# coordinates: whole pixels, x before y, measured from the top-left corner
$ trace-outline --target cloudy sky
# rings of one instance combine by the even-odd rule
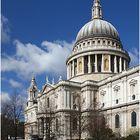
[[[60,75],[66,80],[66,70],[65,61],[68,56],[71,52],[72,46],[77,34],[81,27],[91,19],[91,9],[93,0],[38,0],[11,0],[13,1],[6,0],[2,0],[2,11],[1,22],[2,20],[1,28],[2,36],[1,40],[2,44],[2,74],[1,72],[2,85],[1,92],[3,96],[4,101],[9,99],[9,95],[17,91],[24,97],[28,96],[27,95],[27,90],[30,84],[30,82],[33,72],[36,76],[36,80],[40,91],[45,81],[47,75],[50,81],[54,78],[55,82],[57,82]],[[138,64],[138,8],[138,0],[133,0],[133,4],[131,0],[112,0],[108,1],[101,1],[103,12],[103,17],[114,25],[118,31],[124,47],[129,53],[131,57],[132,61],[130,65],[133,66]]]

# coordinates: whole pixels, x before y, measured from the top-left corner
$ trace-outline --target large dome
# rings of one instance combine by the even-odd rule
[[[79,32],[76,38],[76,42],[77,42],[83,39],[91,37],[107,37],[115,39],[120,40],[119,35],[117,31],[113,25],[106,21],[101,19],[95,19],[93,20],[92,20],[83,26]]]
[[[124,50],[118,33],[114,26],[110,23],[104,20],[102,15],[102,11],[100,3],[100,0],[94,0],[94,3],[92,9],[92,19],[86,24],[81,28],[76,38],[76,41],[73,47],[73,49],[72,53],[68,58],[66,62],[67,66],[67,78],[73,81],[78,82],[83,82],[89,80],[99,81],[104,79],[117,73],[119,73],[127,69],[130,61],[130,58],[127,52]]]

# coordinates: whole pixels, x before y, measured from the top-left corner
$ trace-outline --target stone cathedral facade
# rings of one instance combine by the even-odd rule
[[[76,38],[71,55],[67,58],[66,62],[67,70],[67,80],[64,81],[60,78],[57,84],[51,83],[47,80],[41,91],[38,90],[36,82],[33,76],[30,87],[28,93],[28,98],[27,105],[25,111],[25,138],[28,139],[33,135],[38,135],[43,138],[47,140],[47,134],[48,129],[52,129],[48,133],[52,133],[49,135],[55,135],[55,138],[61,140],[66,140],[70,139],[69,128],[69,112],[76,110],[78,110],[77,101],[77,96],[82,102],[82,109],[85,113],[91,106],[92,102],[96,98],[97,101],[102,109],[102,111],[105,115],[109,126],[114,132],[118,132],[123,136],[127,136],[130,132],[139,130],[140,124],[140,76],[139,78],[140,67],[136,66],[132,68],[129,68],[130,58],[127,52],[123,47],[121,40],[117,31],[113,25],[103,19],[101,6],[100,4],[100,0],[94,0],[92,11],[92,19],[86,24],[81,28]],[[88,137],[85,133],[81,135],[83,139]],[[76,135],[72,139],[79,139]],[[78,127],[71,127],[76,130]],[[73,125],[77,125],[76,120]]]

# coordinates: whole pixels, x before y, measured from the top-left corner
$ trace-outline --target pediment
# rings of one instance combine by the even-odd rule
[[[47,84],[43,86],[42,93],[50,91],[52,88],[53,90],[53,86],[49,84]]]

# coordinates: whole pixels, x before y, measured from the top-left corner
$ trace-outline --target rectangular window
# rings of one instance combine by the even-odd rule
[[[120,118],[118,114],[115,116],[115,128],[120,128]]]
[[[77,130],[78,126],[77,128],[77,118],[75,118],[77,117],[73,118],[72,122],[73,120],[72,124],[73,122],[73,130]]]
[[[49,98],[47,98],[47,106],[49,109]]]
[[[58,119],[56,119],[56,130],[58,133]]]

